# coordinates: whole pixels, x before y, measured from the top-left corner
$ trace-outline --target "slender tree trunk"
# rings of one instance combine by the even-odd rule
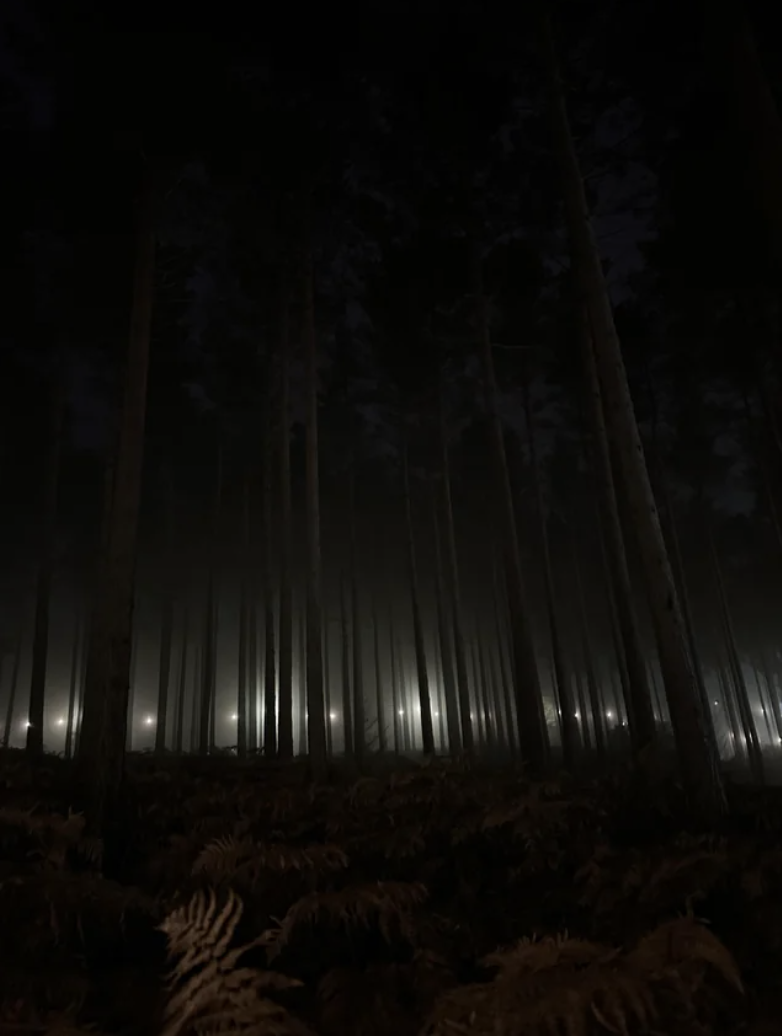
[[[313,778],[318,779],[326,777],[328,764],[327,753],[323,685],[320,498],[319,473],[318,385],[317,349],[315,340],[312,253],[309,246],[305,254],[304,285],[304,339],[307,370],[306,470],[307,550],[307,687],[309,722],[309,749]]]
[[[16,639],[14,650],[14,657],[5,720],[2,747],[7,749],[10,745],[11,735],[18,689],[23,647],[23,632],[21,628]]]
[[[245,478],[243,498],[244,556],[240,580],[239,625],[237,699],[237,755],[243,759],[247,753],[247,695],[249,600],[248,575],[253,569],[252,535],[250,497],[250,480],[249,475]]]
[[[79,780],[89,799],[93,828],[100,830],[106,818],[114,815],[122,787],[126,741],[138,518],[141,495],[142,473],[155,254],[154,195],[150,176],[143,189],[136,246],[136,264],[129,347],[124,382],[124,395],[114,471],[108,538],[99,584],[95,620],[91,626],[84,694],[84,707],[77,763]]]
[[[375,675],[376,705],[378,729],[378,749],[381,754],[385,754],[388,749],[385,723],[383,686],[378,624],[377,607],[376,601],[373,596],[373,610],[372,614],[374,649]]]
[[[408,554],[409,578],[411,598],[414,641],[421,722],[423,749],[425,755],[433,755],[435,750],[428,676],[420,602],[417,564],[411,506],[407,447],[405,442],[403,450],[403,486]]]
[[[201,699],[199,735],[199,753],[206,756],[214,744],[214,728],[212,720],[216,688],[217,611],[216,562],[222,494],[222,446],[218,453],[215,492],[211,525],[209,532],[209,554],[204,621],[204,634],[201,664]]]
[[[61,376],[57,374],[51,388],[49,443],[44,467],[44,485],[40,555],[36,583],[36,599],[33,638],[31,676],[26,747],[29,754],[40,756],[44,752],[44,719],[49,643],[51,589],[56,550],[57,504],[64,405],[64,396]]]
[[[352,758],[355,754],[354,743],[354,732],[350,664],[351,655],[350,646],[350,630],[347,597],[346,577],[342,575],[340,582],[341,622],[341,666],[343,710],[343,743],[345,756]]]
[[[460,580],[451,491],[450,465],[443,394],[441,385],[439,409],[439,426],[444,517],[445,521],[445,549],[446,569],[450,599],[456,669],[456,683],[461,731],[461,746],[466,756],[472,754],[474,741],[470,716],[469,685],[462,613]]]
[[[352,466],[350,476],[349,499],[350,524],[351,580],[353,655],[354,727],[355,725],[354,746],[356,760],[359,768],[363,765],[365,752],[366,724],[363,667],[363,648],[361,632],[362,628],[359,597],[358,547],[357,542],[355,502],[355,470]]]
[[[181,754],[183,750],[184,717],[186,697],[187,659],[189,628],[189,617],[187,604],[185,604],[182,621],[182,625],[178,682],[178,695],[174,744],[174,749],[177,754]]]
[[[438,635],[442,670],[443,706],[440,711],[445,710],[448,733],[448,750],[453,755],[458,755],[460,748],[459,710],[453,661],[446,609],[443,575],[440,527],[438,515],[438,489],[436,481],[431,481],[431,503],[435,553],[434,557],[436,606]]]
[[[74,727],[76,716],[76,706],[79,681],[79,664],[82,647],[82,625],[80,613],[77,611],[74,627],[72,646],[71,662],[65,744],[64,752],[66,760],[73,756],[74,734]]]
[[[174,594],[172,557],[175,547],[175,509],[173,485],[169,482],[168,488],[167,509],[167,539],[163,578],[164,582],[162,608],[157,713],[155,736],[155,753],[165,752],[169,710],[169,687],[171,680],[171,668],[173,645],[174,613]]]
[[[289,395],[290,301],[287,283],[281,292],[282,304],[279,368],[279,423],[278,434],[279,464],[279,541],[278,548],[279,570],[279,694],[282,710],[283,702],[290,715],[289,726],[281,727],[281,749],[292,755],[293,643],[292,541],[292,495],[290,453],[290,402]],[[267,556],[267,570],[271,562],[270,552]],[[271,548],[267,538],[267,550]],[[269,628],[267,619],[267,638]]]

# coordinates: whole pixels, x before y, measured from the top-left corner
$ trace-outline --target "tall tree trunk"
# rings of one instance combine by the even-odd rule
[[[616,448],[633,524],[637,533],[650,596],[650,605],[660,633],[660,651],[684,789],[692,805],[704,820],[723,815],[727,807],[717,761],[707,729],[689,653],[682,615],[649,478],[609,296],[593,232],[584,187],[569,124],[562,85],[548,19],[544,13],[542,22],[555,149],[561,170],[565,211],[575,270],[584,304],[588,309],[593,349],[598,368],[606,417]]]
[[[350,662],[351,658],[350,645],[350,625],[347,598],[346,578],[343,573],[340,582],[341,621],[341,667],[343,711],[343,740],[344,752],[347,757],[354,757],[354,733]]]
[[[277,667],[275,655],[274,570],[273,500],[272,460],[273,456],[272,419],[273,378],[271,368],[268,375],[267,421],[264,448],[263,471],[264,560],[263,569],[264,649],[264,688],[263,729],[264,752],[267,758],[293,758],[293,626],[293,605],[289,565],[290,559],[282,542],[291,535],[289,529],[280,528],[281,579],[280,594],[280,652],[279,689],[277,685]],[[283,631],[288,641],[283,646]],[[285,436],[288,429],[286,417]],[[281,511],[286,511],[282,502]],[[279,718],[277,707],[279,699]]]
[[[213,504],[211,526],[209,532],[209,553],[201,667],[201,697],[199,735],[199,752],[203,755],[207,755],[214,744],[213,712],[216,690],[217,609],[217,565],[216,556],[217,552],[222,495],[222,446],[218,453],[214,503]]]
[[[420,596],[411,504],[407,447],[406,442],[403,447],[403,486],[408,554],[409,582],[411,597],[414,641],[422,734],[423,750],[425,755],[434,755],[434,739],[430,695],[420,602]]]
[[[522,760],[533,774],[542,771],[548,759],[548,744],[544,722],[540,682],[522,568],[515,510],[508,469],[504,435],[498,404],[498,392],[491,341],[489,304],[484,292],[481,260],[476,256],[474,272],[478,325],[483,363],[487,407],[490,422],[497,488],[502,519],[503,544],[510,624],[510,636],[513,659],[513,675],[517,712],[518,734]]]
[[[350,528],[352,621],[354,716],[354,747],[357,763],[360,768],[363,764],[365,751],[366,725],[363,668],[363,646],[361,633],[362,629],[359,596],[359,568],[356,524],[355,483],[355,468],[351,467],[349,494]]]
[[[15,643],[10,686],[6,710],[2,747],[7,749],[10,744],[19,680],[23,648],[24,630],[20,627]]]
[[[312,247],[308,245],[305,255],[304,282],[304,313],[303,326],[307,373],[306,466],[307,561],[307,678],[309,752],[313,778],[318,779],[326,777],[328,764],[323,687],[321,559],[318,406],[319,383],[314,318]]]
[[[173,485],[169,481],[166,505],[167,515],[167,539],[163,578],[164,583],[162,605],[157,714],[155,737],[155,753],[165,752],[169,710],[169,688],[171,680],[171,666],[173,646],[174,611],[174,594],[172,557],[175,546],[175,510]]]
[[[387,738],[385,724],[383,686],[377,608],[377,604],[373,595],[373,610],[372,615],[374,650],[376,703],[378,730],[378,749],[381,754],[387,753]]]
[[[470,718],[469,687],[462,611],[459,569],[451,491],[450,465],[443,393],[441,384],[439,406],[439,429],[444,518],[445,522],[445,555],[447,579],[450,598],[456,668],[456,684],[461,732],[461,747],[466,756],[472,754],[474,742],[472,726]]]
[[[237,755],[243,759],[247,753],[247,731],[248,724],[247,703],[248,651],[249,599],[248,574],[253,571],[252,531],[251,518],[250,493],[250,479],[248,474],[245,479],[243,497],[244,555],[240,580],[239,623],[237,698]]]
[[[77,696],[79,681],[79,664],[82,647],[82,629],[81,614],[77,611],[74,627],[72,646],[67,716],[66,721],[66,732],[64,752],[66,760],[73,756],[74,734],[74,727],[76,718]]]
[[[26,744],[27,752],[33,755],[42,755],[44,747],[44,719],[49,640],[51,589],[56,550],[57,504],[64,405],[64,389],[61,375],[57,371],[51,386],[49,443],[44,467],[44,490],[42,504],[41,541],[36,584],[36,593],[28,722]]]
[[[129,683],[138,518],[140,507],[155,255],[154,202],[153,186],[149,174],[143,189],[136,240],[136,260],[129,346],[124,381],[124,394],[117,447],[106,548],[96,598],[95,619],[91,627],[84,692],[84,704],[76,771],[90,802],[91,822],[96,829],[101,829],[105,819],[113,815],[122,789],[128,716]]]
[[[185,603],[182,620],[182,625],[178,682],[178,693],[174,742],[174,750],[177,754],[181,754],[183,750],[184,716],[186,697],[187,661],[189,626],[188,607]]]
[[[278,550],[279,572],[279,692],[280,702],[285,703],[290,715],[290,727],[281,728],[281,739],[284,733],[285,742],[280,748],[292,755],[293,643],[292,539],[292,497],[290,447],[290,398],[289,381],[290,319],[290,294],[286,278],[281,293],[282,312],[281,317],[279,359],[279,424],[278,431],[279,497],[279,535]],[[270,565],[271,554],[267,558],[267,571]]]
[[[431,497],[432,519],[435,552],[434,557],[437,625],[442,675],[443,703],[440,711],[445,710],[448,733],[448,749],[451,755],[458,755],[460,748],[459,708],[454,671],[453,656],[448,629],[448,616],[446,610],[443,574],[440,526],[438,515],[438,488],[436,480],[431,480]]]

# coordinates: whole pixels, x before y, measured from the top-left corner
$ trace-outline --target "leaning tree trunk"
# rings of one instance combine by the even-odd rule
[[[408,555],[409,582],[411,597],[413,629],[423,748],[424,755],[434,755],[434,738],[427,666],[421,613],[417,563],[412,516],[407,448],[406,442],[403,447],[403,487]]]
[[[633,524],[638,538],[650,596],[650,604],[660,635],[660,652],[683,785],[694,809],[705,819],[723,815],[727,806],[715,752],[707,730],[689,652],[680,605],[646,465],[613,313],[592,226],[583,183],[571,131],[549,21],[544,14],[543,30],[555,149],[561,171],[566,218],[576,274],[584,303],[588,309],[593,347],[603,393],[606,417],[616,448]]]
[[[307,247],[305,255],[303,330],[307,370],[306,465],[307,567],[307,606],[306,610],[307,650],[307,669],[306,678],[308,709],[308,733],[310,760],[313,777],[317,779],[326,777],[328,765],[325,710],[323,689],[321,555],[318,406],[318,371],[314,319],[312,247]]]
[[[42,515],[42,536],[36,584],[36,595],[27,735],[26,746],[28,753],[42,756],[44,747],[43,739],[46,681],[48,661],[52,575],[55,562],[57,522],[57,504],[64,403],[62,378],[57,371],[52,388],[49,439],[44,472],[44,491]]]
[[[99,579],[94,621],[91,627],[84,691],[84,705],[77,760],[77,776],[88,798],[92,825],[98,830],[115,812],[122,786],[128,721],[129,681],[138,521],[141,493],[155,255],[154,200],[151,177],[147,177],[140,206],[129,346],[124,381],[124,394],[116,453],[106,547]]]
[[[506,456],[504,432],[499,411],[498,392],[491,339],[489,306],[483,287],[481,261],[477,256],[474,269],[478,325],[483,363],[487,406],[490,423],[496,482],[501,514],[505,571],[510,619],[510,637],[513,660],[513,675],[521,759],[533,773],[541,771],[547,763],[548,744],[544,722],[540,682],[522,568],[515,511]]]

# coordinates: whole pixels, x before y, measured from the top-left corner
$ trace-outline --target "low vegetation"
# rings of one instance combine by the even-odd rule
[[[398,767],[359,779],[335,766],[327,783],[312,785],[302,763],[276,765],[258,760],[131,757],[123,809],[105,843],[89,836],[82,817],[71,810],[69,763],[53,757],[33,768],[22,754],[8,751],[0,763],[0,1033],[157,1033],[167,1036],[236,1032],[285,1036],[395,1036],[656,1034],[769,1033],[781,1000],[778,995],[782,944],[782,799],[772,790],[731,789],[731,818],[721,832],[686,834],[679,790],[647,764],[602,778],[534,783],[516,774],[445,762]]]

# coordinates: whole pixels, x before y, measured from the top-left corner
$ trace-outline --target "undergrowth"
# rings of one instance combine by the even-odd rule
[[[0,1035],[37,1032],[199,1036],[228,1032],[272,1036],[404,1036],[425,1033],[434,1036],[589,1036],[601,1033],[680,1036],[762,1031],[762,1012],[774,1003],[782,962],[782,809],[773,794],[734,791],[730,823],[720,833],[687,833],[677,788],[640,770],[598,780],[533,782],[514,774],[440,762],[353,781],[337,770],[328,784],[311,786],[302,767],[257,761],[130,758],[121,850],[108,855],[71,808],[69,764],[50,757],[33,769],[21,753],[5,752],[0,763]]]

